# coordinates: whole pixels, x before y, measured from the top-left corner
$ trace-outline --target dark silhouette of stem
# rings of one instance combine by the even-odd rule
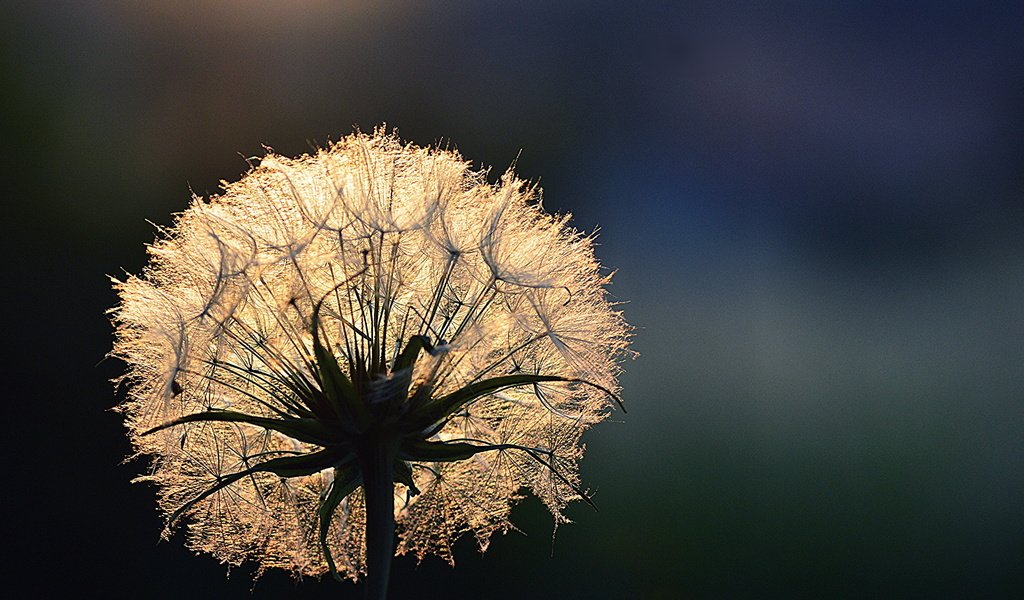
[[[366,511],[366,560],[367,572],[365,594],[366,600],[386,600],[390,568],[394,552],[394,539],[395,535],[393,465],[397,451],[396,447],[379,438],[371,439],[361,449],[361,458]]]

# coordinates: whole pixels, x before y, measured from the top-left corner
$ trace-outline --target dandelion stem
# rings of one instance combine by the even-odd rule
[[[395,532],[394,509],[393,463],[397,454],[397,445],[390,442],[386,437],[379,435],[370,435],[360,449],[360,456],[365,497],[366,519],[366,559],[367,573],[365,595],[366,600],[386,600],[390,568],[394,552],[394,540]]]

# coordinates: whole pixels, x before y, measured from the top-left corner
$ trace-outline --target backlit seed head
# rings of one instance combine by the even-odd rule
[[[368,431],[385,430],[401,446],[395,467],[398,552],[452,558],[451,545],[458,536],[471,531],[483,550],[492,533],[509,529],[509,511],[524,489],[539,497],[561,523],[566,503],[581,498],[577,464],[582,455],[581,433],[606,417],[617,398],[619,363],[628,352],[629,328],[605,295],[608,279],[594,258],[592,239],[569,227],[568,216],[550,216],[536,202],[539,191],[508,173],[494,183],[454,152],[407,145],[380,129],[372,135],[353,134],[309,156],[288,158],[271,154],[219,196],[195,199],[149,249],[150,261],[143,274],[115,283],[122,302],[112,312],[118,330],[113,354],[127,362],[128,397],[122,407],[136,452],[151,458],[151,469],[141,480],[155,483],[169,524],[184,516],[189,546],[233,565],[252,559],[262,569],[280,567],[301,575],[321,575],[332,556],[340,574],[354,578],[364,569],[364,499],[346,453]],[[272,459],[327,456],[322,468],[252,470]],[[324,522],[324,544],[319,543],[320,507],[346,476],[356,479]],[[341,383],[330,382],[329,360],[336,361]],[[487,380],[508,383],[481,390]]]

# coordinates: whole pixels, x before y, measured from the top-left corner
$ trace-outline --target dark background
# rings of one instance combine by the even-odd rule
[[[518,173],[542,184],[548,210],[572,211],[580,228],[601,226],[599,259],[618,272],[612,291],[637,329],[636,351],[622,379],[630,414],[590,431],[583,473],[601,512],[574,505],[552,548],[550,518],[536,500],[527,500],[512,513],[524,533],[497,537],[483,557],[464,539],[453,570],[439,560],[397,559],[392,587],[396,598],[598,598],[919,596],[1008,597],[1024,593],[1024,168],[1024,3],[725,3],[220,1],[212,2],[6,2],[0,10],[0,125],[4,325],[2,522],[7,586],[37,596],[250,597],[250,568],[233,570],[187,552],[180,536],[161,544],[153,489],[129,483],[144,463],[121,464],[129,452],[109,382],[122,367],[104,358],[113,335],[104,311],[116,302],[106,276],[140,271],[155,228],[186,207],[190,193],[215,194],[221,179],[236,180],[265,144],[287,155],[384,121],[418,144],[452,141],[466,157],[503,171],[518,156]],[[278,571],[257,582],[251,597],[358,598],[360,588],[327,580],[294,583]]]

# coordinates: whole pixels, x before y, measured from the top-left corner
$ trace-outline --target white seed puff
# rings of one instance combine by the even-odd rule
[[[455,152],[403,144],[395,135],[380,131],[351,135],[311,155],[292,159],[270,154],[218,197],[196,199],[149,248],[150,262],[141,275],[115,283],[121,302],[112,312],[117,330],[113,354],[126,362],[127,400],[121,405],[136,452],[151,458],[151,468],[141,480],[156,483],[161,511],[168,516],[227,476],[274,457],[313,451],[316,445],[244,422],[195,422],[142,434],[171,420],[213,409],[271,418],[286,411],[276,377],[285,366],[305,374],[314,356],[311,319],[320,300],[319,329],[345,372],[357,361],[378,365],[366,401],[384,398],[399,377],[386,371],[413,336],[424,336],[434,347],[413,366],[410,389],[443,395],[485,378],[514,374],[555,375],[588,383],[551,381],[502,389],[459,408],[430,439],[539,448],[548,466],[521,451],[499,450],[448,463],[424,461],[410,465],[418,496],[399,483],[394,491],[399,553],[436,554],[451,562],[451,544],[461,533],[472,532],[482,550],[493,532],[509,529],[509,512],[525,488],[542,500],[561,523],[566,503],[580,498],[577,464],[582,455],[581,433],[608,415],[630,329],[605,295],[609,278],[595,261],[592,239],[569,227],[568,216],[550,216],[538,205],[539,191],[508,172],[494,184]],[[186,513],[188,545],[233,566],[252,559],[263,570],[275,566],[302,575],[320,575],[329,569],[317,540],[318,506],[333,481],[331,469],[288,479],[269,472],[252,473],[191,506]],[[365,568],[363,493],[356,488],[333,513],[327,543],[341,574],[354,578]]]

